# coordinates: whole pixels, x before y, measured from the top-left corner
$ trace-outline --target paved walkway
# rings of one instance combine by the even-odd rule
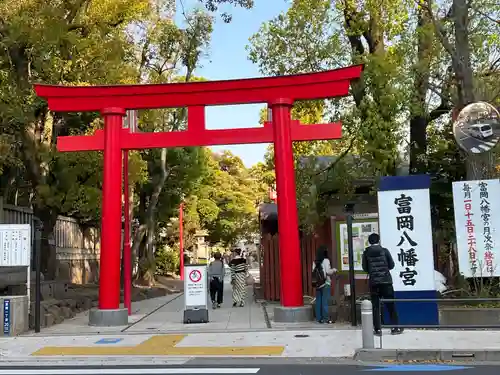
[[[165,305],[155,312],[136,323],[126,330],[128,332],[150,332],[154,331],[163,333],[170,332],[197,332],[243,330],[265,330],[267,327],[263,309],[260,304],[255,303],[253,300],[252,288],[248,286],[247,293],[247,299],[244,307],[232,307],[230,279],[226,278],[224,285],[224,301],[221,308],[213,310],[209,305],[209,324],[183,324],[184,299],[182,296]]]
[[[253,301],[252,287],[248,287],[246,305],[242,307],[232,308],[230,279],[226,278],[225,283],[224,303],[220,309],[212,310],[209,305],[209,324],[183,324],[184,297],[181,293],[136,302],[132,303],[132,314],[129,318],[129,325],[118,327],[93,327],[88,325],[88,311],[79,314],[74,318],[66,320],[62,323],[47,328],[43,328],[40,334],[29,332],[23,336],[37,335],[41,336],[50,335],[101,334],[99,333],[118,334],[123,332],[134,333],[167,333],[245,331],[250,330],[263,330],[267,329],[264,311],[261,305]]]
[[[66,320],[59,324],[48,327],[42,328],[40,334],[35,334],[33,330],[23,335],[24,336],[39,335],[43,336],[48,335],[63,335],[86,334],[113,333],[117,333],[121,332],[142,319],[151,314],[158,308],[178,299],[182,300],[182,293],[175,294],[169,295],[163,297],[148,299],[132,303],[132,314],[129,318],[129,325],[117,327],[97,327],[89,326],[89,312],[87,311],[77,314],[74,318]]]
[[[169,356],[180,357],[213,356],[236,357],[240,356],[261,357],[332,357],[339,358],[352,357],[356,349],[361,348],[361,330],[272,331],[268,330],[259,332],[193,333],[178,335],[174,334],[164,335],[131,334],[39,337],[20,337],[0,339],[0,355],[3,361],[11,358],[32,357],[55,358],[61,356],[108,356],[112,357],[121,356]],[[408,330],[401,336],[384,336],[383,349],[401,349],[405,350],[420,349],[449,350],[500,350],[500,335],[493,331],[435,331]]]

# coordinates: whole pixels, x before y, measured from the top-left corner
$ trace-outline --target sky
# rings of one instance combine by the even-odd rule
[[[266,21],[270,20],[289,7],[288,0],[254,0],[255,4],[254,8],[249,10],[233,7],[225,7],[224,10],[232,14],[232,22],[226,25],[220,17],[216,17],[209,55],[201,64],[201,68],[197,69],[196,75],[212,80],[222,80],[242,78],[261,77],[257,66],[248,60],[248,54],[245,48],[249,43],[248,39],[259,30],[260,26]],[[259,126],[259,112],[265,105],[260,104],[246,105],[207,107],[206,112],[207,129],[219,129],[253,127]],[[262,160],[268,144],[248,144],[250,145],[221,146],[213,147],[215,151],[229,150],[242,159],[245,165],[249,167]],[[182,24],[183,19],[182,8],[188,10],[200,4],[197,0],[177,0],[177,6],[176,23]]]

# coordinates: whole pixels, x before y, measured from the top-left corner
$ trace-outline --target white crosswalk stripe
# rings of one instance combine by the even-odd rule
[[[480,150],[475,147],[473,147],[472,149],[471,147],[471,152],[474,153],[481,153],[481,150]]]
[[[486,151],[491,149],[492,148],[484,144],[479,144],[481,145],[477,145],[484,150],[486,150]]]
[[[259,372],[260,368],[207,368],[203,367],[191,368],[148,368],[138,367],[136,368],[77,368],[79,369],[71,368],[55,368],[49,369],[45,368],[41,369],[4,369],[0,368],[0,375],[69,375],[67,374],[78,375],[96,374],[105,375],[160,375],[167,374],[165,375],[202,374],[255,374]]]

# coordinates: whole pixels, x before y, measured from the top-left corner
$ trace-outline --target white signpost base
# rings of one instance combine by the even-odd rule
[[[208,304],[208,288],[207,265],[195,264],[184,266],[184,298],[185,304],[183,320],[183,324],[202,323],[209,323]]]

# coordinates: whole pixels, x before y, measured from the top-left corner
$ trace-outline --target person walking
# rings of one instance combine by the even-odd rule
[[[225,269],[221,254],[218,252],[213,255],[214,259],[210,264],[208,268],[208,275],[210,282],[210,293],[212,304],[212,309],[220,308],[223,302],[224,285]]]
[[[315,312],[317,323],[326,323],[331,324],[332,322],[329,315],[329,303],[331,296],[331,277],[337,270],[331,267],[330,261],[328,257],[328,250],[326,246],[322,245],[317,250],[316,260],[313,265],[313,274],[312,278],[313,282],[313,286],[316,290]]]
[[[248,271],[248,265],[245,258],[241,257],[241,249],[237,248],[233,251],[234,256],[229,265],[231,272],[232,297],[233,303],[233,307],[243,307],[245,303],[246,297],[246,282]]]
[[[390,272],[395,266],[394,261],[388,249],[385,248],[380,245],[380,236],[375,233],[371,233],[368,238],[369,246],[364,250],[362,258],[362,265],[363,271],[367,272],[369,276],[369,283],[373,314],[373,318],[374,330],[376,335],[381,335],[381,322],[380,299],[394,299],[393,281]],[[386,305],[390,315],[393,324],[398,325],[399,321],[396,307],[394,302],[387,302]],[[396,328],[392,328],[390,334],[401,334],[404,329]]]

